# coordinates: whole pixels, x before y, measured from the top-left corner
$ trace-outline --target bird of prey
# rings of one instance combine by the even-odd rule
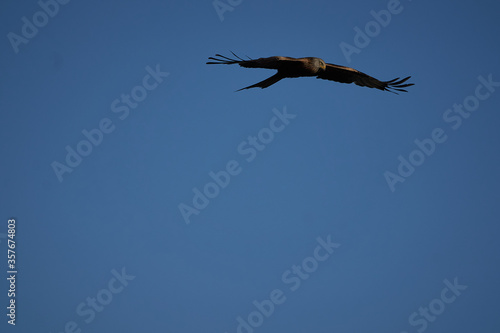
[[[255,87],[266,88],[285,78],[308,77],[312,77],[344,83],[354,83],[359,86],[369,87],[391,92],[397,94],[397,91],[402,92],[407,92],[404,88],[414,85],[411,83],[405,83],[411,76],[401,79],[399,77],[389,81],[381,81],[357,70],[352,68],[328,63],[325,63],[322,59],[314,57],[297,58],[278,56],[263,58],[245,60],[232,53],[236,59],[232,59],[228,57],[218,54],[214,57],[209,57],[207,64],[238,64],[243,67],[250,68],[259,68],[274,69],[278,72],[270,77],[258,83],[239,89],[238,91]]]

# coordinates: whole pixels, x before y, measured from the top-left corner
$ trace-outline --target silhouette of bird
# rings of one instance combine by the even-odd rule
[[[354,83],[359,86],[374,88],[398,94],[397,91],[402,92],[407,92],[404,88],[414,85],[413,83],[405,83],[411,76],[401,79],[399,77],[389,81],[381,81],[357,70],[349,67],[326,63],[322,59],[315,57],[294,58],[290,57],[276,56],[271,57],[245,60],[231,52],[236,59],[232,59],[228,57],[218,54],[213,57],[209,57],[207,64],[236,64],[246,68],[259,68],[274,69],[278,72],[270,77],[258,83],[239,89],[238,91],[255,87],[266,88],[285,78],[310,77],[344,83]]]

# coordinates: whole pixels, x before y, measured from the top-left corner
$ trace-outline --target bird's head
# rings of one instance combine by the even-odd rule
[[[326,70],[326,64],[321,58],[320,61],[320,67],[324,70],[322,71]]]
[[[316,64],[315,64],[318,69],[318,72],[322,72],[326,70],[326,64],[322,59],[318,58],[314,58]]]

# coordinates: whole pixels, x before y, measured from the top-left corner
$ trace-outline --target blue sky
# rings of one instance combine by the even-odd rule
[[[7,323],[8,281],[2,283],[2,332],[256,332],[498,332],[499,258],[500,250],[499,203],[500,83],[498,1],[461,2],[447,1],[251,1],[212,1],[68,1],[3,1],[0,12],[1,43],[0,116],[1,155],[0,238],[2,276],[7,276],[7,219],[16,219],[16,326]],[[254,58],[277,55],[297,57],[317,56],[331,63],[350,66],[382,80],[412,75],[409,92],[398,95],[362,87],[309,78],[283,80],[267,89],[236,90],[272,76],[272,70],[206,65],[207,57],[231,51]]]

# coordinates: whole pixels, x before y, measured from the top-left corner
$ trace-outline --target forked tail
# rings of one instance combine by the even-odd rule
[[[280,73],[277,73],[272,76],[262,81],[247,87],[242,88],[236,91],[240,91],[246,89],[258,87],[263,88],[261,89],[266,88],[274,84],[280,80],[284,78]]]

